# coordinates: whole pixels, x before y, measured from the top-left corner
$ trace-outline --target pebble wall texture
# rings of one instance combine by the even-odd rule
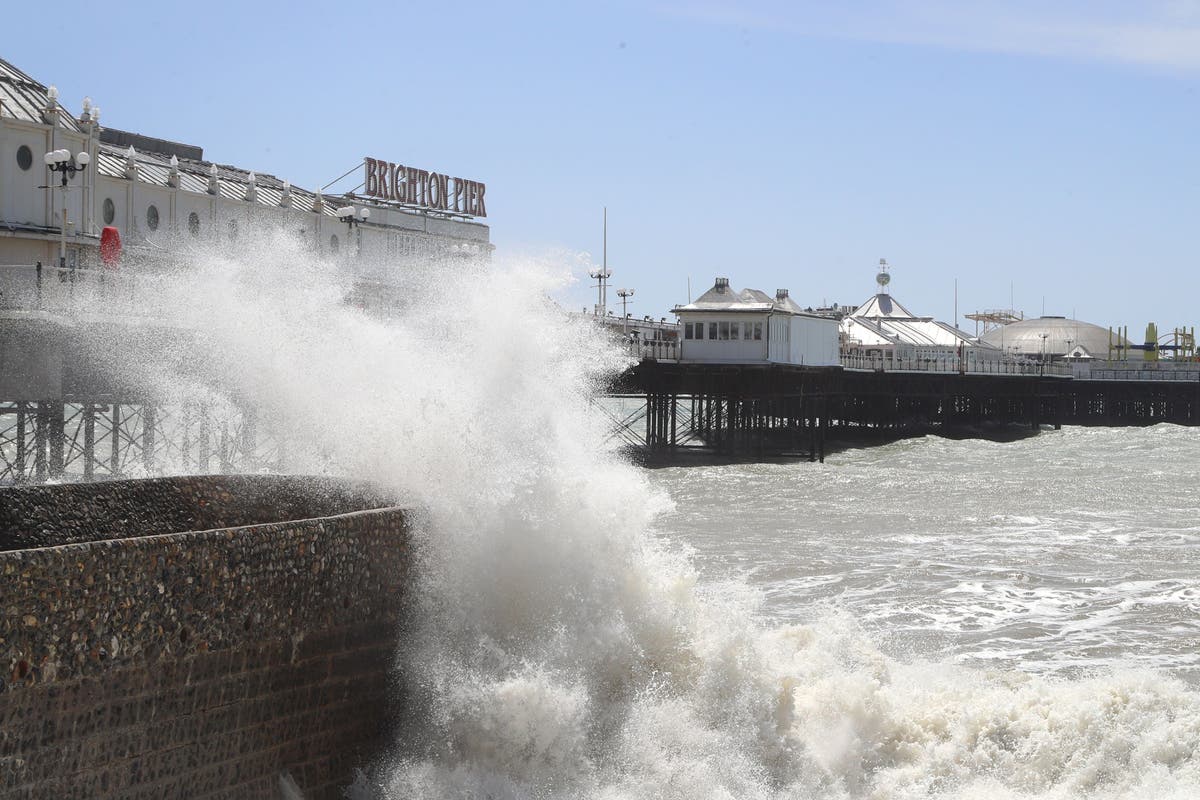
[[[0,488],[0,551],[185,531],[195,531],[328,516],[394,505],[363,484],[304,476],[265,476],[215,475],[5,488]]]
[[[94,540],[0,553],[0,798],[87,797],[155,798],[280,797],[279,778],[285,769],[308,798],[335,798],[381,748],[398,700],[389,690],[408,560],[405,512],[397,508],[380,508],[320,518],[114,539],[110,532]],[[212,478],[179,478],[154,481],[174,488],[159,492],[179,497],[212,497]],[[235,517],[239,486],[260,507],[274,479],[244,478],[221,503]],[[105,497],[145,494],[147,481],[104,483]],[[75,503],[81,486],[41,487],[48,499],[61,491]],[[70,532],[71,539],[90,538],[82,522]],[[342,501],[362,500],[360,489],[351,486]],[[0,508],[4,506],[13,490],[0,490]]]

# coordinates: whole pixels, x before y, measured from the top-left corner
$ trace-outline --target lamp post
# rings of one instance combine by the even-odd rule
[[[606,314],[606,305],[607,283],[612,273],[605,266],[597,270],[592,270],[588,273],[591,278],[598,280],[598,303],[595,310],[595,314],[601,319],[605,318]]]
[[[628,319],[627,306],[629,299],[635,294],[633,289],[620,288],[617,293],[622,302],[623,320],[623,334],[627,335],[627,327]]]
[[[60,269],[66,268],[66,251],[67,197],[68,180],[77,173],[85,169],[90,162],[90,155],[85,151],[81,151],[73,156],[65,147],[46,153],[44,157],[44,161],[49,170],[61,174],[62,207],[60,233],[60,250],[59,265]]]
[[[607,298],[607,283],[612,274],[607,265],[607,210],[605,206],[603,221],[603,235],[602,242],[603,254],[601,267],[597,270],[592,270],[588,273],[591,278],[598,280],[598,303],[595,310],[595,314],[602,322],[607,316],[606,302]]]
[[[368,220],[370,215],[370,209],[364,208],[356,209],[351,205],[338,208],[335,212],[336,217],[347,224],[350,231],[354,231],[355,228]],[[361,231],[359,231],[356,238],[356,254],[361,256]]]

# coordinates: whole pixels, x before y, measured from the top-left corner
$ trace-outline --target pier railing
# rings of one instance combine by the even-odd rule
[[[678,360],[680,351],[679,341],[663,340],[639,340],[631,339],[629,343],[629,353],[640,360],[671,361]]]
[[[98,312],[108,314],[119,310],[122,314],[135,313],[147,292],[139,292],[139,282],[135,279],[110,270],[95,268],[38,265],[0,265],[0,310],[41,311],[51,313]]]
[[[1081,364],[1074,368],[1074,377],[1083,380],[1128,381],[1200,382],[1200,363],[1194,362],[1173,363],[1169,362],[1123,363],[1110,363],[1099,366]]]
[[[1069,376],[1073,374],[1069,365],[1006,358],[998,359],[977,359],[970,351],[961,358],[929,358],[850,354],[843,354],[840,359],[843,369],[882,372],[917,372],[1028,376],[1032,375]]]

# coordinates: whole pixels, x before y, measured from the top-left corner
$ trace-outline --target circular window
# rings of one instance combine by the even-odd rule
[[[23,145],[18,148],[16,156],[18,165],[22,171],[28,171],[32,165],[33,158],[31,149],[27,145]]]
[[[115,206],[113,202],[110,198],[105,198],[102,207],[103,220],[105,225],[111,225],[115,218]]]
[[[159,226],[159,212],[155,205],[150,205],[147,210],[146,215],[146,219],[147,225],[151,231],[155,231]]]
[[[196,237],[199,235],[200,229],[200,218],[196,212],[190,212],[188,219],[188,229],[191,236]]]
[[[339,241],[336,234],[331,236],[330,241],[330,247],[332,252],[338,252],[339,248]]]

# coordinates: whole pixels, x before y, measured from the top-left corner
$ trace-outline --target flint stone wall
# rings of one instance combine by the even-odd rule
[[[112,525],[98,539],[0,553],[0,798],[109,797],[135,798],[280,797],[279,778],[285,769],[308,798],[337,797],[386,741],[388,721],[398,714],[389,676],[398,633],[408,559],[405,513],[399,508],[378,508],[309,519],[114,539]],[[258,517],[275,479],[243,478],[203,519]],[[212,497],[210,478],[167,478],[155,497]],[[122,498],[146,497],[146,480],[103,484],[109,508],[124,508]],[[40,488],[50,506],[59,501],[78,520],[79,485]],[[79,522],[65,536],[87,539],[106,527],[103,513],[92,529]],[[364,499],[360,487],[352,487],[326,510]],[[255,510],[239,507],[237,488],[245,488]],[[0,490],[0,508],[17,490]],[[131,526],[144,533],[153,525],[148,519]]]
[[[123,539],[163,533],[229,528],[263,523],[324,517],[395,504],[364,484],[305,476],[275,476],[219,475],[0,488],[0,550],[22,549],[109,539]]]

